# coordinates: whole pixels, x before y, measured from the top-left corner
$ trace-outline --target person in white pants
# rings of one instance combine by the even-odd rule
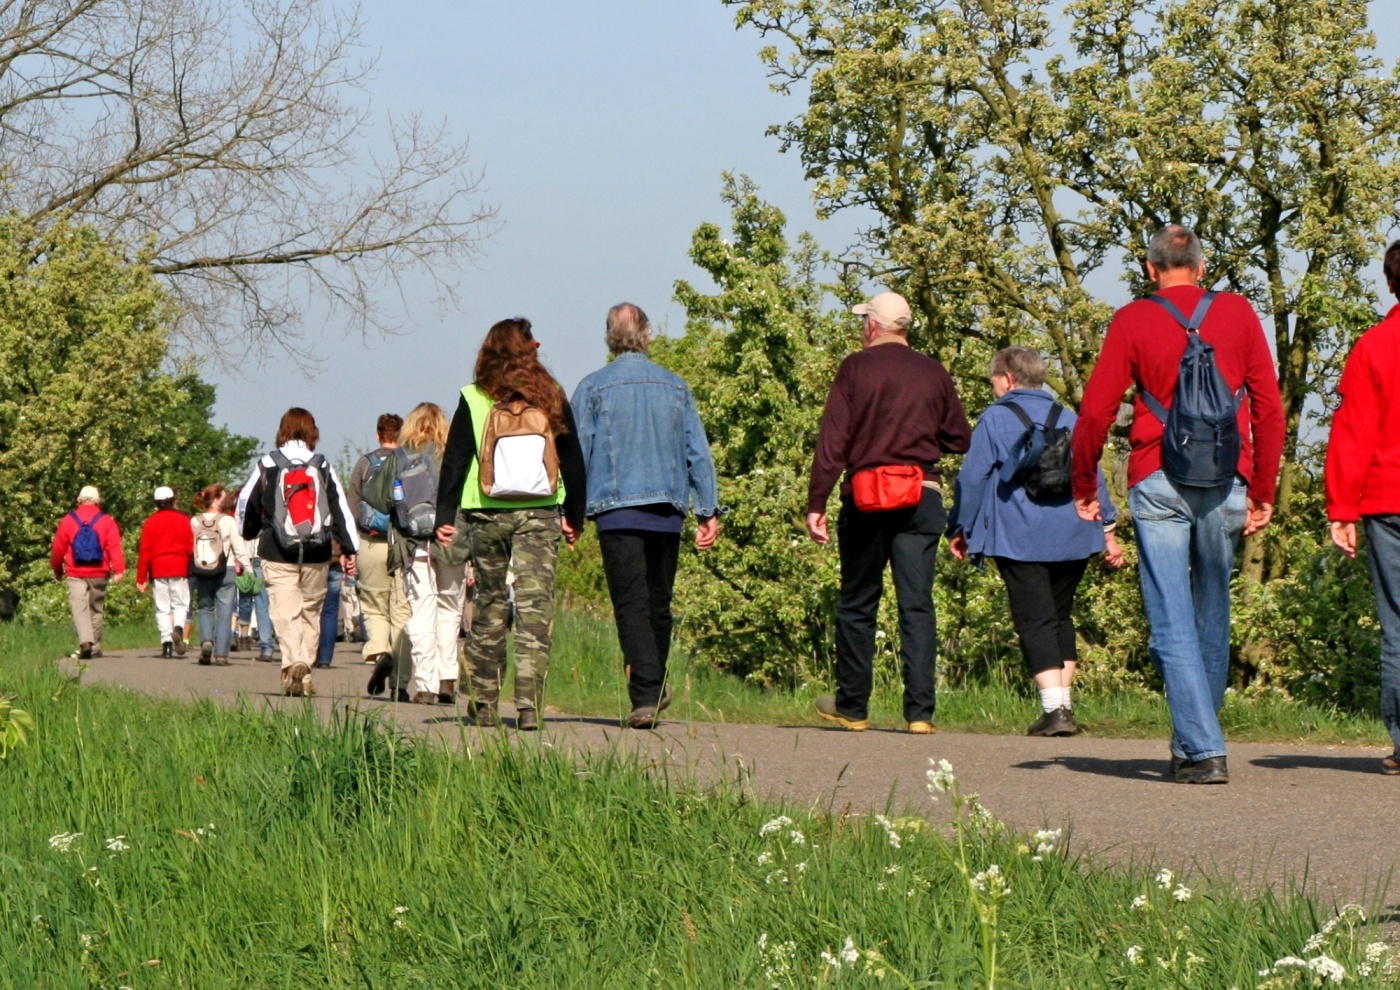
[[[186,648],[185,635],[191,598],[188,576],[193,550],[193,536],[189,517],[175,509],[175,493],[170,487],[161,485],[153,491],[157,510],[142,523],[137,570],[137,590],[142,593],[151,585],[157,627],[162,644],[162,656],[184,655]]]

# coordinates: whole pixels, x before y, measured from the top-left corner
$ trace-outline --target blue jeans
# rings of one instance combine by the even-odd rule
[[[1396,753],[1400,753],[1400,515],[1377,515],[1365,517],[1363,521],[1367,545],[1366,554],[1373,584],[1382,636],[1381,651],[1380,710],[1382,719],[1391,737]]]
[[[236,591],[234,566],[230,563],[221,577],[191,576],[190,581],[192,589],[198,597],[198,610],[201,642],[213,642],[213,656],[228,657],[233,633],[232,626]]]
[[[275,646],[267,592],[265,587],[257,595],[251,596],[240,593],[238,597],[238,618],[241,625],[248,625],[256,609],[257,627],[260,653],[271,654]],[[253,569],[256,576],[262,581],[263,577],[262,562],[260,558],[253,558]]]
[[[1236,549],[1247,516],[1246,485],[1240,480],[1214,488],[1179,487],[1158,470],[1132,488],[1129,498],[1140,555],[1139,577],[1150,630],[1149,650],[1153,661],[1163,678],[1173,723],[1172,754],[1194,761],[1226,755],[1225,742],[1218,718],[1227,684],[1230,649],[1230,580]]]
[[[338,632],[340,599],[343,580],[343,570],[339,562],[333,562],[329,569],[326,595],[321,616],[320,636],[316,663],[316,667],[330,667]]]

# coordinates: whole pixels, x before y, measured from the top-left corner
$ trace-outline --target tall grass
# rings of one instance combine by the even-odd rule
[[[1029,988],[1253,986],[1286,955],[1335,960],[1358,986],[1382,986],[1390,948],[1366,950],[1373,936],[1352,912],[1305,952],[1331,913],[1292,893],[1242,893],[1220,883],[1161,877],[1138,867],[1106,869],[1062,853],[1057,836],[1011,834],[945,776],[913,818],[805,811],[755,803],[736,785],[699,786],[612,752],[581,756],[551,749],[546,740],[491,733],[461,753],[403,737],[365,714],[339,714],[324,724],[308,710],[289,715],[154,700],[64,679],[49,663],[12,654],[0,671],[0,691],[16,694],[38,723],[34,738],[0,764],[0,987],[208,988],[1013,986]],[[1280,969],[1281,985],[1311,986],[1312,970]],[[922,814],[956,826],[935,833]]]

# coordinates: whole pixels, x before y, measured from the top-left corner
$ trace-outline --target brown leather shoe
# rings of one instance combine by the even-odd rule
[[[414,694],[413,703],[424,705],[435,705],[437,702],[437,697],[434,692],[421,691]]]
[[[537,731],[540,725],[540,721],[536,710],[532,708],[517,709],[517,724],[516,726],[518,731]]]
[[[495,706],[475,702],[471,702],[468,707],[468,714],[478,727],[494,727],[499,725],[499,718]]]
[[[1381,762],[1381,773],[1387,775],[1400,775],[1400,752],[1383,758]]]
[[[445,705],[451,705],[455,704],[456,696],[455,680],[449,679],[445,679],[440,682],[437,697],[438,702]]]

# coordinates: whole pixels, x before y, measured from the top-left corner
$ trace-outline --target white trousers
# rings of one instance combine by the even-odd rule
[[[170,642],[173,637],[173,627],[178,626],[187,632],[188,616],[191,598],[190,586],[188,578],[155,578],[151,581],[157,627],[162,643]]]
[[[457,680],[459,675],[458,633],[460,628],[465,590],[465,565],[454,567],[428,559],[426,554],[413,558],[413,566],[407,580],[410,614],[406,629],[410,642],[413,676],[410,694],[424,692],[437,694],[443,680]]]

